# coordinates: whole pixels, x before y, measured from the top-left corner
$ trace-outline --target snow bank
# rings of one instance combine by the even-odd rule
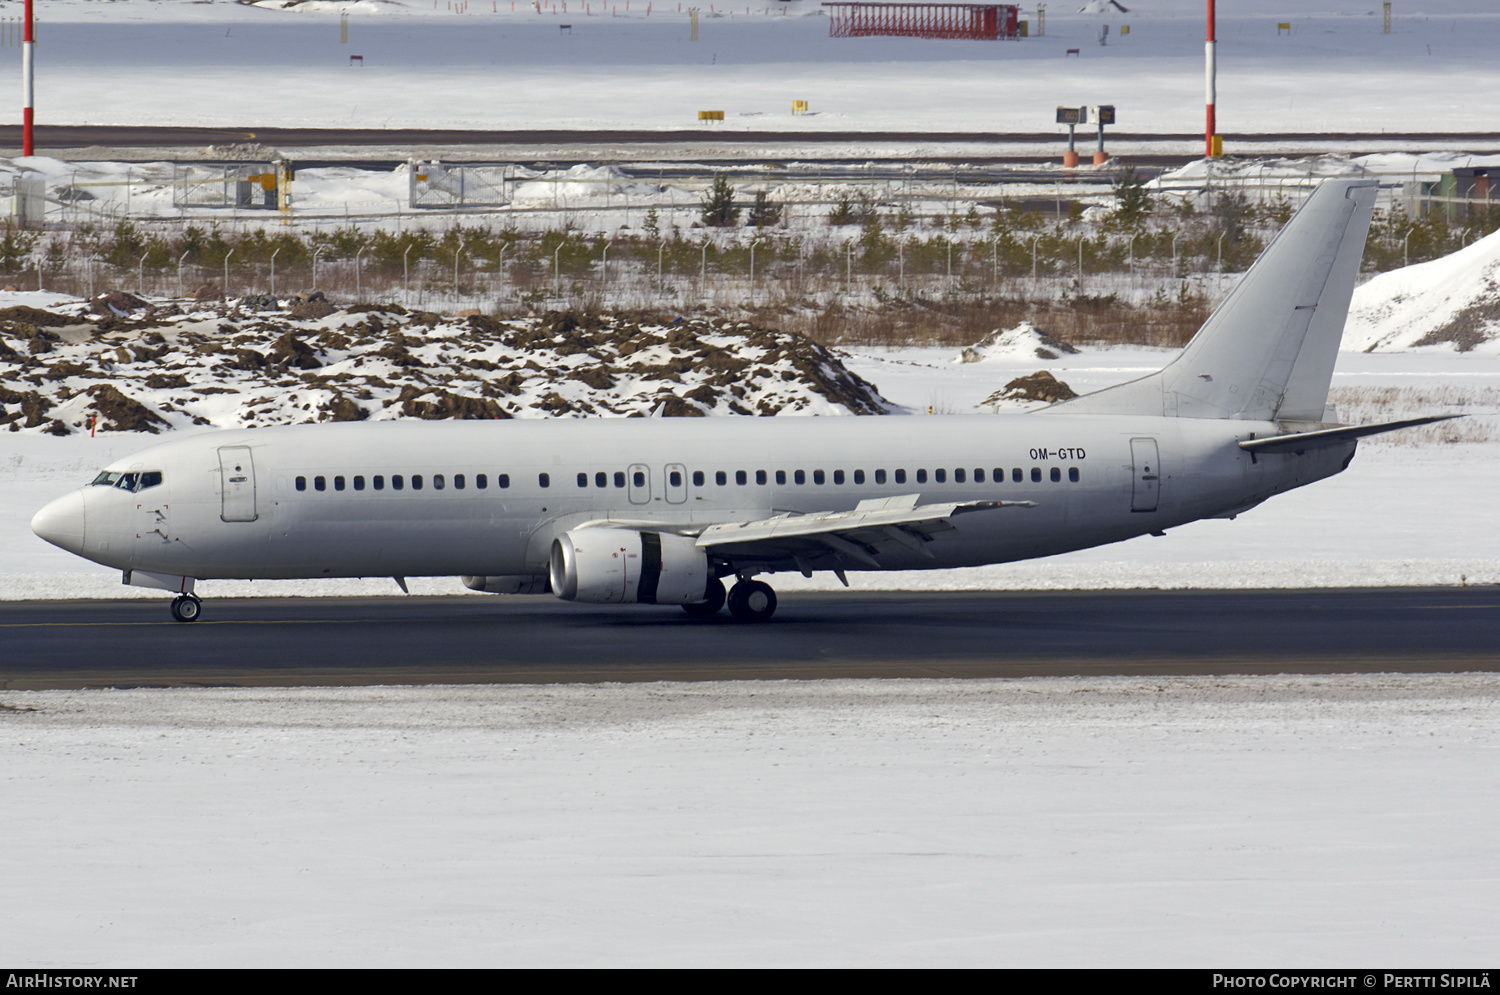
[[[1500,232],[1495,232],[1448,256],[1377,275],[1355,290],[1343,347],[1367,352],[1430,346],[1500,353]]]

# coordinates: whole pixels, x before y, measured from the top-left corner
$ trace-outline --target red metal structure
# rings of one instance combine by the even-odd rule
[[[823,6],[829,8],[830,37],[892,36],[943,39],[989,40],[1019,39],[1019,6],[1007,4],[988,4],[825,2]]]

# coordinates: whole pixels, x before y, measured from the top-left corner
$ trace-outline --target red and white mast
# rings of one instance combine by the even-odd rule
[[[1206,119],[1206,158],[1214,157],[1214,139],[1216,132],[1215,107],[1216,101],[1216,49],[1215,26],[1215,0],[1207,0],[1207,33],[1205,51],[1206,58],[1205,71]]]
[[[33,17],[33,0],[25,0],[25,21],[22,50],[23,96],[23,156],[30,156],[34,155],[34,143],[33,60],[34,40]]]

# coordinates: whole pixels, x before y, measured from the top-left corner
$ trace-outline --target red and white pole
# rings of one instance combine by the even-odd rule
[[[1214,137],[1216,133],[1215,107],[1216,103],[1216,49],[1215,26],[1215,0],[1207,0],[1207,23],[1205,79],[1206,113],[1206,158],[1214,157]]]
[[[30,156],[34,154],[34,121],[33,78],[34,57],[33,0],[25,0],[25,22],[22,49],[23,95],[23,156]]]

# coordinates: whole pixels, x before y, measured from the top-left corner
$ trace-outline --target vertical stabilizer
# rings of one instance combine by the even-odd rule
[[[1255,420],[1321,421],[1333,370],[1377,192],[1377,181],[1365,179],[1327,180],[1316,189],[1175,360],[1156,374],[1061,403],[1057,408],[1088,413],[1155,414],[1184,417]]]

